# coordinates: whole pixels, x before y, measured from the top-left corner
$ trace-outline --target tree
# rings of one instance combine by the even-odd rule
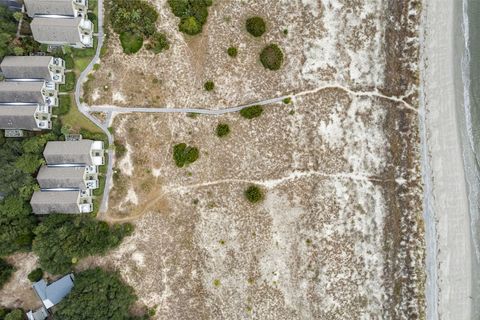
[[[263,113],[263,109],[262,106],[258,105],[254,105],[254,106],[247,107],[241,110],[240,113],[241,116],[247,119],[252,119],[258,117]]]
[[[259,37],[263,35],[264,34],[266,30],[266,26],[265,21],[260,17],[256,16],[254,17],[248,18],[246,21],[246,29],[249,33],[255,37]]]
[[[13,16],[13,12],[9,10],[6,6],[0,4],[0,22],[1,20],[0,27],[0,59],[7,55],[12,54],[13,50],[12,43],[15,37],[17,29],[17,22]]]
[[[21,309],[14,309],[14,310],[9,312],[5,317],[4,320],[23,320],[24,318],[24,311]]]
[[[15,166],[19,169],[25,173],[30,174],[31,174],[35,173],[44,162],[43,158],[36,154],[26,153],[17,158],[17,159],[15,163]]]
[[[30,249],[33,237],[33,230],[36,224],[36,220],[31,213],[31,208],[23,199],[13,196],[7,196],[0,204],[0,256],[8,255],[16,251],[24,251]]]
[[[8,263],[3,259],[0,258],[0,289],[2,288],[4,284],[6,284],[15,270],[13,266]]]
[[[73,217],[69,215],[55,214],[47,217],[38,225],[34,232],[36,237],[33,243],[33,250],[39,257],[40,265],[47,271],[53,274],[59,274],[69,272],[71,268],[79,259],[96,254],[104,254],[110,249],[119,245],[123,237],[131,234],[133,228],[130,224],[116,225],[111,227],[105,222],[96,220],[89,216],[79,216]]]
[[[189,165],[189,164],[194,162],[198,159],[199,155],[199,150],[195,147],[188,146],[184,143],[181,143],[174,146],[173,155],[174,160],[177,166],[179,167],[183,167]]]
[[[275,44],[270,44],[263,49],[260,55],[260,60],[263,66],[267,69],[272,70],[276,70],[280,69],[282,65],[284,60],[284,56],[282,50]]]
[[[71,292],[56,306],[55,313],[55,319],[60,320],[106,319],[132,319],[129,310],[136,299],[133,289],[122,281],[117,273],[109,272],[97,268],[84,271],[75,275],[75,284]]]
[[[189,17],[182,18],[179,26],[179,30],[189,35],[195,35],[201,32],[202,31],[202,27],[198,22],[193,16],[189,16]]]

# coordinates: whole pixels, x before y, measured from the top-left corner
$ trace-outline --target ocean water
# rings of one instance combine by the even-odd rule
[[[468,189],[469,208],[471,227],[473,256],[472,263],[472,307],[472,319],[480,319],[480,202],[480,0],[461,0],[462,4],[461,11],[461,33],[458,38],[464,40],[457,44],[458,60],[461,77],[456,83],[457,101],[457,116],[462,144],[466,181]]]

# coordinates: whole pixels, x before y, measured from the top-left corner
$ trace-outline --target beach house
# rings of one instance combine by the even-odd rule
[[[0,103],[5,104],[36,104],[50,106],[58,106],[58,94],[56,84],[52,82],[42,81],[0,81]]]
[[[30,204],[32,208],[32,212],[37,215],[43,215],[56,213],[71,214],[75,214],[88,213],[93,211],[93,200],[90,192],[80,190],[52,191],[47,191],[42,190],[38,191],[35,191],[31,199]]]
[[[78,141],[51,141],[47,143],[43,154],[46,161],[47,165],[83,165],[92,167],[91,170],[95,170],[95,166],[103,165],[105,161],[104,156],[104,146],[102,141],[96,141],[85,139]]]
[[[51,108],[45,105],[36,104],[14,105],[10,105],[0,104],[0,129],[9,130],[22,130],[35,131],[51,129],[52,124],[51,121]]]
[[[40,169],[37,175],[37,180],[39,185],[42,190],[92,190],[98,188],[98,176],[96,172],[91,172],[87,166],[47,166],[43,165]]]
[[[63,59],[50,56],[6,56],[0,64],[0,68],[5,78],[12,80],[26,79],[33,80],[43,80],[60,84],[65,83],[65,62]]]
[[[85,17],[46,16],[35,16],[31,24],[31,28],[34,39],[39,43],[56,46],[68,45],[75,48],[93,47],[93,23]]]
[[[88,0],[24,0],[26,11],[29,17],[34,17],[38,15],[51,15],[72,16],[76,17],[80,16],[84,16],[87,14],[88,6]]]

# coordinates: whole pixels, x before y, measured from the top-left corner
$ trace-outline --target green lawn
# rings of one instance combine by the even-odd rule
[[[102,133],[104,132],[80,112],[79,112],[78,108],[75,107],[70,109],[68,113],[61,117],[62,125],[70,127],[73,132],[77,132],[79,133],[81,129],[84,129],[96,133]]]
[[[74,90],[75,88],[76,80],[75,73],[73,72],[69,72],[65,74],[65,84],[60,85],[59,88],[60,92],[70,92]]]

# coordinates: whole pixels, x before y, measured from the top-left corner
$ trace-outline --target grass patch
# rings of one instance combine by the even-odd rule
[[[144,37],[139,34],[134,33],[130,32],[122,32],[120,35],[120,40],[123,50],[124,53],[129,54],[133,54],[139,51],[143,45],[143,38]]]
[[[65,84],[61,84],[59,87],[60,92],[70,92],[74,90],[76,81],[76,77],[74,72],[68,72],[66,73],[65,74]]]
[[[59,105],[57,108],[53,108],[53,113],[56,115],[63,115],[68,114],[71,108],[72,102],[72,97],[69,93],[69,95],[60,95],[59,98]]]
[[[174,146],[173,155],[174,160],[176,165],[181,168],[182,167],[186,166],[196,161],[199,157],[199,152],[198,148],[194,147],[188,146],[184,143],[181,143]]]
[[[282,65],[284,60],[284,56],[282,50],[275,44],[270,44],[263,49],[260,55],[260,60],[263,66],[267,69],[275,71],[276,70],[280,69]]]
[[[263,35],[264,34],[266,30],[266,26],[265,21],[260,17],[256,16],[254,17],[248,18],[246,21],[246,29],[248,33],[255,37],[259,37]]]
[[[155,34],[150,38],[148,43],[146,44],[146,48],[156,54],[161,53],[161,52],[169,49],[170,45],[170,44],[165,34],[159,32],[155,32]]]
[[[255,105],[253,106],[247,107],[241,110],[240,113],[241,116],[247,119],[252,119],[261,116],[261,115],[263,112],[263,107],[259,105]]]
[[[115,152],[117,159],[121,159],[126,153],[127,151],[126,146],[117,141],[114,142],[115,148]]]
[[[213,81],[208,81],[204,83],[204,88],[206,91],[210,91],[214,90],[215,85]]]
[[[249,202],[255,204],[253,203],[257,203],[263,200],[264,198],[263,192],[262,191],[258,186],[252,185],[245,190],[244,195]]]
[[[221,123],[217,125],[216,130],[216,135],[219,137],[223,137],[227,136],[230,132],[229,124]]]
[[[230,57],[234,58],[237,57],[238,53],[238,49],[235,47],[230,47],[227,49],[227,53]]]
[[[67,114],[63,115],[61,121],[63,126],[68,126],[72,132],[79,133],[82,129],[97,133],[103,133],[103,131],[81,113],[80,113],[76,107],[72,107]]]

